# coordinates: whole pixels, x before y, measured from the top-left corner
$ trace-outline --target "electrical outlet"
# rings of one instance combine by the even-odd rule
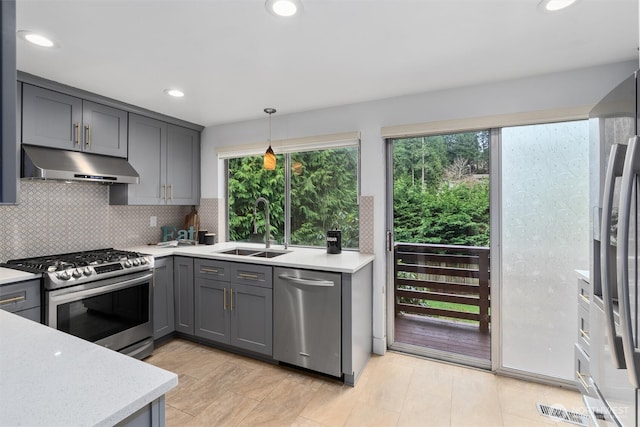
[[[150,219],[150,227],[156,227],[157,225],[157,216],[151,216]]]

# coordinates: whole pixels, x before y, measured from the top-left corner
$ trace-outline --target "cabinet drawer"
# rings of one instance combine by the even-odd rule
[[[580,305],[578,307],[578,334],[577,341],[580,346],[585,353],[589,356],[590,350],[590,334],[589,315],[589,311]]]
[[[230,263],[230,282],[235,283],[244,284],[269,288],[272,288],[272,267],[260,265],[239,263]]]
[[[587,282],[581,279],[578,279],[578,302],[579,306],[584,307],[588,311],[589,309],[591,293],[591,285]]]
[[[40,289],[40,280],[33,280],[29,281],[5,285],[0,287],[0,309],[11,312],[15,312],[29,309],[41,306]]]
[[[594,391],[591,385],[591,380],[589,366],[590,361],[588,355],[584,353],[578,344],[574,344],[575,377],[579,391],[584,395],[593,395]]]
[[[222,281],[229,281],[230,274],[229,271],[229,263],[224,261],[201,259],[195,259],[195,277],[198,278],[212,279]]]

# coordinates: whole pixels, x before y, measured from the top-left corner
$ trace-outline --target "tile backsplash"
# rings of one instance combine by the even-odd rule
[[[190,206],[109,206],[109,186],[93,183],[21,180],[20,204],[16,205],[0,205],[0,263],[10,259],[29,257],[110,247],[123,248],[157,242],[162,239],[161,225],[172,225],[182,227],[185,215],[190,211]],[[151,216],[157,217],[157,224],[154,228],[149,225]]]
[[[109,206],[109,186],[100,184],[76,182],[68,183],[53,181],[21,180],[20,204],[16,205],[0,205],[0,263],[6,260],[111,247],[124,248],[158,242],[162,239],[161,225],[173,225],[182,228],[185,216],[190,212],[190,206]],[[203,199],[199,208],[200,228],[217,234],[216,241],[225,241],[220,233],[224,216],[222,199]],[[373,254],[373,197],[362,196],[360,210],[360,252]],[[156,226],[150,227],[151,216],[156,216]]]

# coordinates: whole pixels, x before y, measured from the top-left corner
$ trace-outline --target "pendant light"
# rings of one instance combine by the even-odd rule
[[[264,169],[269,170],[274,170],[276,166],[276,157],[271,147],[271,115],[277,111],[273,108],[265,108],[264,111],[265,113],[269,114],[269,141],[268,139],[269,144],[268,148],[265,153],[264,158]]]

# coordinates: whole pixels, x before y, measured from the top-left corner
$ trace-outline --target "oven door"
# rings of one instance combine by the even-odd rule
[[[114,350],[142,358],[141,349],[134,344],[144,342],[146,348],[153,347],[152,307],[153,271],[147,271],[93,282],[85,284],[47,292],[45,308],[45,318],[48,326]]]

